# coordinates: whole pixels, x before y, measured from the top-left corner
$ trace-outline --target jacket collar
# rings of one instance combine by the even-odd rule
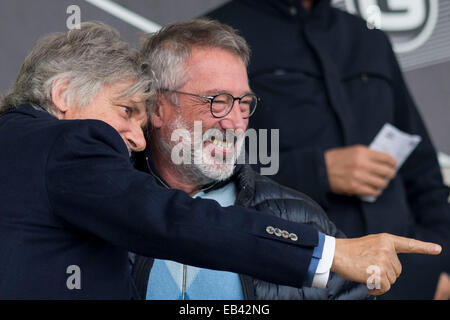
[[[254,180],[253,175],[255,174],[249,165],[236,164],[232,176],[225,180],[224,181],[216,182],[203,186],[202,191],[206,193],[219,189],[232,182],[236,182],[238,189],[238,197],[236,203],[244,206],[248,206],[254,194]],[[160,185],[170,189],[170,188],[164,179],[160,176],[153,163],[150,151],[147,148],[145,151],[134,154],[135,163],[138,168],[139,169],[147,172],[154,176],[157,181]]]
[[[252,169],[250,165],[246,164],[241,166],[240,170],[234,175],[236,181],[238,193],[235,205],[236,204],[245,207],[250,207],[253,201],[255,193],[255,176],[257,173]]]
[[[55,118],[54,116],[49,113],[43,108],[41,106],[28,104],[23,104],[17,107],[13,107],[8,109],[1,114],[0,115],[1,116],[13,113],[20,113],[25,114],[31,116],[35,118],[47,117],[51,118]]]
[[[170,187],[164,179],[160,175],[154,165],[151,154],[148,148],[145,151],[138,153],[133,154],[134,162],[138,165],[139,169],[147,172],[154,176],[160,185],[170,189]],[[237,171],[236,171],[238,166],[236,166],[233,175],[225,181],[215,182],[206,185],[202,187],[202,191],[206,193],[215,190],[219,189],[229,183],[233,178]],[[144,168],[143,168],[142,162],[144,162]]]

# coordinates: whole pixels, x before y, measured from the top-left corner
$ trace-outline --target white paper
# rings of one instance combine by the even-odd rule
[[[387,153],[391,156],[396,159],[397,163],[397,171],[421,141],[421,137],[417,135],[412,135],[401,131],[389,123],[386,123],[379,132],[369,147],[370,149]],[[362,201],[372,202],[376,201],[376,197],[374,196],[361,197]]]

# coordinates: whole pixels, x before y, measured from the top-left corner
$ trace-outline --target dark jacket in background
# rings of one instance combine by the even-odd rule
[[[261,104],[249,123],[253,128],[280,128],[280,169],[274,180],[308,194],[321,205],[338,228],[350,237],[382,232],[437,242],[444,246],[441,256],[423,256],[415,255],[401,256],[403,273],[386,297],[397,298],[432,298],[439,274],[442,270],[449,270],[450,207],[448,201],[449,190],[443,182],[435,151],[423,122],[409,93],[387,36],[379,30],[370,30],[362,19],[331,7],[329,0],[319,0],[309,15],[302,6],[300,0],[237,0],[228,3],[206,15],[235,27],[248,42],[252,50],[249,74],[251,87],[261,99]],[[386,121],[408,133],[421,135],[422,141],[375,203],[365,203],[354,197],[335,195],[330,192],[323,153],[330,148],[360,144],[369,145]]]
[[[302,287],[313,250],[318,240],[318,232],[311,227],[290,222],[265,214],[238,207],[221,208],[215,201],[191,198],[183,192],[160,187],[152,176],[134,169],[131,164],[126,146],[120,135],[109,124],[96,120],[59,120],[44,111],[39,111],[28,105],[24,105],[0,115],[0,299],[124,299],[137,298],[138,294],[132,280],[128,258],[128,251],[164,259],[168,259],[201,267],[249,274],[275,282]],[[270,225],[297,234],[298,242],[268,234],[265,228]],[[71,289],[66,285],[76,283],[71,276],[77,276],[69,266],[79,267],[81,289]]]
[[[291,221],[307,224],[328,235],[344,239],[344,234],[336,228],[319,206],[307,196],[289,188],[281,186],[272,180],[258,174],[254,171],[248,165],[238,167],[234,174],[227,182],[223,182],[208,191],[218,188],[227,183],[235,183],[237,187],[236,205],[255,209],[262,212],[269,212],[275,216]],[[365,285],[345,280],[336,274],[331,273],[326,289],[306,287],[300,289],[292,287],[278,285],[240,274],[241,283],[245,299],[255,300],[276,300],[280,299],[291,300],[297,299],[314,300],[348,299],[359,300],[369,298],[368,291]],[[133,268],[133,277],[141,297],[146,298],[148,280],[153,262],[152,258],[137,256]]]

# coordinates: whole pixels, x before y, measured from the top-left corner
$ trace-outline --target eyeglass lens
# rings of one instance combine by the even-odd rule
[[[211,111],[215,117],[223,117],[227,115],[231,110],[233,108],[233,104],[234,100],[238,100],[238,104],[243,118],[247,118],[252,115],[252,114],[255,109],[257,104],[257,100],[256,96],[252,95],[247,95],[239,99],[236,99],[232,96],[228,94],[220,94],[213,99],[211,107]]]

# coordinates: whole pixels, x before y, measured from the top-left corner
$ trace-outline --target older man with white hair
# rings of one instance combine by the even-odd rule
[[[144,159],[142,153],[138,159],[138,166],[152,174],[162,186],[169,190],[180,189],[194,197],[214,199],[223,207],[235,205],[251,208],[288,220],[305,223],[319,229],[319,240],[306,267],[307,278],[302,289],[275,285],[240,274],[219,271],[182,264],[167,259],[137,258],[133,273],[142,296],[151,299],[360,299],[367,297],[367,289],[334,275],[329,279],[330,271],[334,271],[346,279],[365,283],[371,274],[366,271],[375,266],[379,273],[379,283],[370,288],[370,293],[379,294],[389,289],[402,270],[396,252],[412,252],[413,240],[387,235],[373,235],[356,239],[334,239],[343,237],[319,206],[304,195],[279,185],[253,172],[249,166],[235,166],[242,148],[244,135],[250,117],[256,110],[258,99],[249,87],[246,68],[249,58],[249,49],[244,39],[235,33],[232,28],[216,21],[198,19],[168,25],[157,33],[146,38],[141,49],[144,68],[155,74],[158,97],[150,106],[149,141],[149,151]],[[266,233],[293,242],[309,240],[310,234],[297,235],[276,226],[268,225]],[[197,215],[194,211],[189,218],[193,221],[198,221]],[[277,255],[272,249],[267,248],[267,253]],[[209,241],[217,241],[214,235]],[[253,265],[260,263],[254,259]]]

